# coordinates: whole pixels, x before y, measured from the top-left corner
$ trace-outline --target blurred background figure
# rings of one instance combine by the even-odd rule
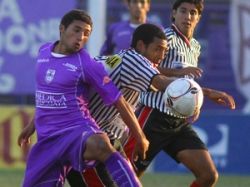
[[[111,24],[108,28],[106,35],[106,39],[101,49],[100,54],[103,55],[110,55],[119,52],[120,50],[129,48],[131,43],[132,35],[135,29],[141,24],[146,23],[147,19],[147,14],[150,9],[150,0],[125,0],[126,5],[129,12],[129,20],[116,22],[116,23]]]

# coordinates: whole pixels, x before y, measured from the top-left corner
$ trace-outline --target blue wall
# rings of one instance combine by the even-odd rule
[[[241,174],[250,174],[250,161],[249,157],[250,153],[250,116],[239,114],[227,113],[229,114],[220,114],[216,115],[207,113],[201,115],[199,120],[194,125],[195,128],[200,136],[207,145],[215,163],[220,173]],[[182,165],[177,163],[162,151],[157,157],[154,162],[153,167],[153,171],[158,172],[187,172],[186,168]]]

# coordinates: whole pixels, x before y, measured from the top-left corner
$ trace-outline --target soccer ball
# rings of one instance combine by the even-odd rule
[[[192,79],[184,78],[180,78],[173,81],[173,82],[168,85],[163,95],[163,97],[165,104],[171,108],[175,114],[179,115],[183,117],[190,117],[194,115],[196,111],[201,109],[203,102],[203,92],[199,84]]]

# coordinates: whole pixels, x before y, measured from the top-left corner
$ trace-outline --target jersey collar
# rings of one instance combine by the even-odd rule
[[[190,42],[186,36],[182,34],[180,30],[177,28],[175,24],[171,24],[173,25],[171,26],[174,31],[178,34],[187,45],[189,48],[190,46]]]

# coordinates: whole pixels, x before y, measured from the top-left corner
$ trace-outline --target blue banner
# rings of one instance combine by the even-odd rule
[[[250,174],[250,161],[249,157],[250,153],[250,140],[249,136],[250,132],[250,116],[248,115],[235,114],[229,115],[230,114],[224,115],[217,115],[203,114],[200,118],[194,125],[195,130],[196,130],[201,138],[206,144],[212,156],[217,168],[220,173],[241,174]],[[158,172],[187,172],[187,170],[182,164],[178,164],[171,158],[167,155],[165,153],[161,152],[157,157],[154,162],[153,167],[153,171]]]
[[[59,39],[59,22],[64,13],[74,7],[76,3],[75,1],[61,0],[7,0],[0,0],[0,94],[30,94],[34,92],[34,61],[39,47],[42,43]]]

